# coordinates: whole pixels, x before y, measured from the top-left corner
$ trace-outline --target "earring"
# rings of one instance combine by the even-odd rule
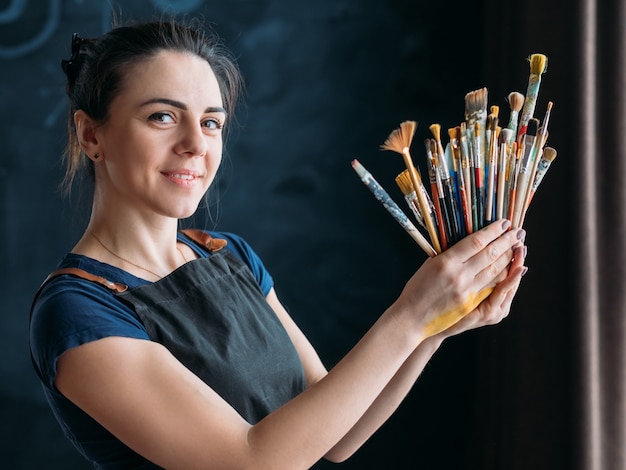
[[[99,154],[97,153],[95,154],[94,154],[92,158],[94,161],[99,159]]]

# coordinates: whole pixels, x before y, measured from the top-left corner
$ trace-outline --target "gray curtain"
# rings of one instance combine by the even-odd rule
[[[576,157],[578,197],[577,238],[577,313],[580,347],[580,374],[578,378],[581,394],[579,401],[581,418],[580,437],[584,469],[626,469],[626,338],[624,268],[625,255],[624,242],[626,218],[624,193],[626,153],[622,140],[626,124],[626,74],[624,56],[626,49],[626,3],[622,1],[581,1],[579,23],[580,27],[577,93],[579,97],[580,111],[575,118],[578,153]]]
[[[622,140],[626,129],[626,13],[624,0],[525,1],[523,11],[488,0],[485,11],[485,76],[495,82],[495,92],[503,96],[511,90],[498,88],[520,82],[519,58],[540,51],[550,57],[537,109],[549,99],[555,101],[549,143],[558,150],[558,156],[531,207],[527,222],[530,267],[510,318],[503,325],[503,333],[480,332],[479,349],[484,373],[475,385],[479,391],[477,429],[485,432],[487,445],[477,447],[473,462],[482,462],[484,468],[560,468],[592,470],[626,469],[626,321],[624,232],[626,221],[624,186],[626,153]]]

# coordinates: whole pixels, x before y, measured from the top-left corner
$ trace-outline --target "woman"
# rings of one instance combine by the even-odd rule
[[[398,298],[344,358],[328,373],[315,351],[283,307],[260,260],[242,239],[229,233],[178,232],[178,220],[192,215],[217,173],[222,153],[222,132],[232,113],[240,81],[235,64],[221,51],[216,40],[200,30],[179,24],[155,22],[116,28],[95,41],[74,37],[72,59],[63,62],[71,105],[67,181],[70,185],[79,171],[88,170],[94,178],[92,213],[84,235],[40,289],[33,305],[31,321],[31,354],[48,400],[65,433],[82,454],[100,468],[204,468],[305,469],[323,457],[338,462],[350,457],[397,407],[443,339],[478,326],[496,323],[507,315],[525,269],[524,231],[510,229],[509,221],[499,221],[461,241],[441,255],[426,261],[408,282]],[[482,303],[474,300],[494,289]]]

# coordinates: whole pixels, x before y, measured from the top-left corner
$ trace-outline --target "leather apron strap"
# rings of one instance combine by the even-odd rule
[[[128,286],[121,283],[111,281],[103,277],[92,274],[82,269],[73,267],[59,269],[52,272],[48,275],[39,288],[35,298],[37,297],[39,292],[44,285],[52,279],[61,275],[70,275],[100,284],[116,293],[120,293],[128,290]],[[214,238],[207,233],[199,229],[185,229],[180,231],[193,241],[206,248],[209,252],[213,253],[219,251],[227,245],[227,241],[223,239]]]

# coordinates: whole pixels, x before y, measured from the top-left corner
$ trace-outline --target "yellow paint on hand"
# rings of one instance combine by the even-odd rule
[[[484,300],[490,295],[494,288],[492,287],[487,287],[477,293],[473,293],[467,298],[465,302],[449,311],[443,313],[437,318],[433,320],[425,326],[424,331],[425,337],[430,337],[445,330],[459,321],[471,312]]]

